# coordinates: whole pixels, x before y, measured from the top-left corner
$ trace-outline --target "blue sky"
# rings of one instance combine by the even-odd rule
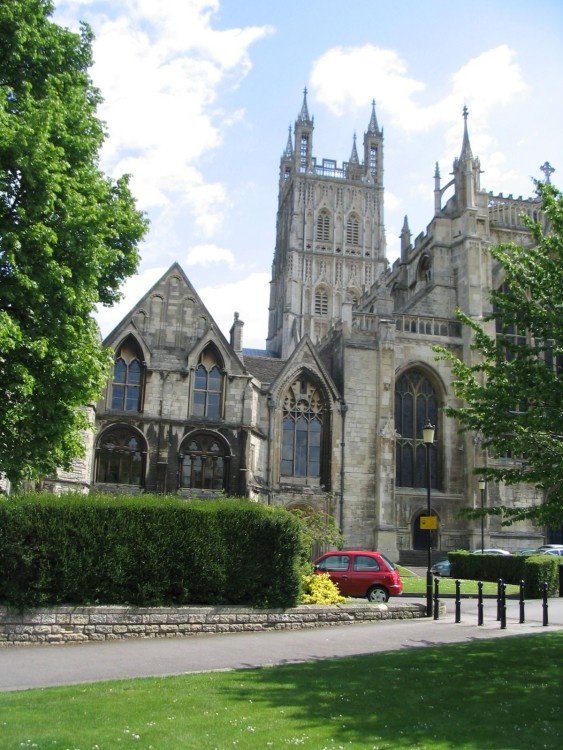
[[[532,178],[542,177],[539,167],[547,160],[556,168],[552,181],[563,185],[562,131],[563,3],[559,0],[453,3],[428,0],[55,0],[57,23],[77,29],[79,20],[87,21],[95,32],[93,78],[105,100],[98,114],[107,123],[108,137],[102,153],[102,168],[114,178],[128,171],[139,206],[151,219],[151,231],[142,245],[139,273],[124,285],[125,300],[111,310],[101,310],[97,319],[106,335],[172,263],[178,260],[226,336],[236,310],[244,322],[244,346],[263,347],[266,335],[269,282],[274,247],[279,160],[301,105],[303,88],[308,87],[309,113],[315,117],[314,156],[342,161],[349,159],[355,132],[360,144],[375,98],[378,121],[385,134],[385,216],[388,259],[396,259],[404,216],[408,215],[413,238],[427,227],[433,212],[433,177],[436,161],[445,179],[461,146],[464,104],[469,108],[468,124],[473,153],[481,159],[483,189],[528,197],[533,193]]]

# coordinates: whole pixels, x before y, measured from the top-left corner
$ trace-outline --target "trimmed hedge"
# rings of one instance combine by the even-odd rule
[[[298,562],[300,547],[299,523],[289,512],[235,499],[185,501],[178,498],[146,495],[130,497],[124,496],[29,493],[0,499],[0,601],[20,609],[57,604],[124,604],[141,606],[235,604],[260,607],[291,607],[298,603],[300,589]]]
[[[548,585],[548,592],[550,596],[557,594],[559,583],[559,563],[558,558],[544,555],[525,556],[521,555],[511,555],[477,554],[464,551],[448,552],[448,557],[452,566],[450,576],[457,578],[495,582],[501,579],[506,583],[519,585],[521,581],[525,580],[525,595],[530,598],[540,598],[542,594],[542,586],[545,581]]]

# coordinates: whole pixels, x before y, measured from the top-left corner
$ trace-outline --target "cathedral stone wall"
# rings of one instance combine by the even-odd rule
[[[513,241],[526,245],[534,241],[519,214],[539,218],[535,201],[494,195],[481,189],[481,165],[471,152],[465,110],[461,155],[454,161],[451,180],[442,187],[438,166],[434,178],[434,215],[413,243],[406,216],[401,234],[400,258],[390,269],[385,257],[383,139],[373,106],[360,155],[354,136],[349,160],[317,159],[313,151],[314,120],[309,116],[306,96],[281,159],[276,234],[270,293],[267,352],[245,352],[237,312],[228,342],[179,265],[175,263],[134,307],[104,342],[115,350],[117,371],[133,360],[141,369],[141,399],[119,402],[114,395],[126,386],[114,377],[96,408],[96,433],[88,459],[71,475],[57,479],[117,491],[177,492],[183,497],[213,497],[223,493],[246,496],[264,504],[312,508],[335,518],[347,547],[378,548],[396,561],[402,549],[423,549],[428,541],[419,522],[428,505],[423,458],[429,455],[434,463],[431,511],[439,520],[433,544],[442,551],[480,546],[480,524],[462,519],[459,510],[480,503],[476,471],[495,464],[476,434],[460,434],[456,423],[444,415],[444,407],[457,405],[450,364],[438,359],[434,346],[443,346],[469,364],[476,364],[480,353],[471,350],[472,332],[456,318],[457,308],[481,323],[490,310],[490,290],[503,283],[503,273],[488,251],[492,244]],[[103,440],[116,425],[130,431],[143,459],[142,477],[99,480],[99,460],[115,448]],[[213,455],[203,446],[188,457],[190,461],[215,461],[220,443],[225,468],[218,486],[209,487],[200,477],[186,481],[183,460],[194,435],[204,435],[215,442]],[[486,544],[517,549],[540,543],[543,531],[526,522],[503,528],[496,517],[486,523]],[[532,487],[492,485],[486,489],[488,503],[518,506],[542,501]],[[211,371],[221,382],[221,408],[207,408],[218,392],[202,384]],[[435,443],[428,454],[422,439],[423,424],[431,419],[436,427]],[[127,445],[120,445],[121,454],[127,458]]]
[[[375,448],[378,419],[378,403],[377,384],[375,376],[375,364],[376,352],[375,345],[362,341],[351,343],[346,349],[343,369],[345,380],[345,389],[344,394],[348,410],[346,414],[346,442],[344,456],[344,478],[343,530],[347,540],[353,540],[353,546],[369,548],[373,547],[376,518],[376,488],[375,483],[377,460]]]

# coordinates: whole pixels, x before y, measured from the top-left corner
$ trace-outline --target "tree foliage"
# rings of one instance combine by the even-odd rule
[[[537,182],[542,215],[538,221],[523,217],[534,238],[534,247],[505,244],[491,249],[492,257],[504,267],[506,284],[491,292],[493,312],[486,320],[495,322],[496,333],[491,333],[466,315],[459,313],[459,318],[472,329],[474,338],[472,348],[481,354],[478,364],[468,365],[442,349],[440,354],[453,364],[455,394],[464,401],[463,407],[446,409],[447,414],[459,420],[462,430],[480,433],[491,456],[512,458],[485,468],[482,473],[489,479],[510,484],[525,482],[543,490],[543,505],[521,508],[494,507],[488,511],[502,515],[505,523],[528,518],[556,527],[563,523],[563,333],[563,196],[552,184]]]
[[[113,182],[99,168],[99,151],[105,138],[104,127],[95,114],[102,98],[89,77],[92,35],[87,25],[77,35],[49,20],[53,10],[50,0],[12,0],[0,4],[0,393],[0,470],[16,485],[24,478],[52,473],[58,466],[68,468],[73,458],[83,451],[82,431],[87,420],[81,407],[98,398],[108,373],[109,355],[101,350],[98,328],[92,316],[98,303],[111,306],[118,298],[121,283],[136,270],[138,259],[137,244],[146,232],[147,221],[137,209],[125,176]]]
[[[312,556],[320,554],[319,550],[329,548],[343,548],[344,537],[336,524],[334,517],[308,507],[291,508],[291,512],[300,522],[300,540],[301,544],[300,559],[301,567],[304,573],[312,573]]]

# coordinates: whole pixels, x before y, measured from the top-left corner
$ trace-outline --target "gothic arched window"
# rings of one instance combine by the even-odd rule
[[[228,460],[228,453],[222,440],[218,439],[216,435],[202,433],[189,437],[183,444],[180,455],[179,476],[179,487],[186,488],[220,490],[226,489],[226,484]]]
[[[358,216],[352,213],[347,219],[346,228],[346,244],[351,245],[360,245],[360,226]]]
[[[109,428],[103,433],[98,442],[97,450],[96,481],[101,483],[122,484],[142,486],[144,482],[146,451],[146,446],[141,436],[130,428],[123,426]]]
[[[314,313],[319,316],[326,317],[328,314],[328,296],[326,290],[323,288],[316,290],[315,295],[315,302]]]
[[[111,409],[123,411],[141,411],[142,407],[144,380],[144,369],[141,350],[133,338],[129,337],[117,350],[114,366],[111,390]]]
[[[317,228],[316,237],[317,241],[330,241],[330,215],[327,210],[323,209],[319,214],[317,218]]]
[[[419,281],[426,282],[430,281],[432,277],[432,263],[429,255],[424,254],[421,259],[417,271],[417,277]]]
[[[396,484],[400,487],[426,487],[426,446],[423,441],[423,428],[429,422],[435,426],[435,442],[439,438],[438,425],[438,396],[430,381],[421,370],[413,369],[405,373],[397,380],[395,388],[395,428],[399,436],[396,442]],[[431,486],[437,488],[441,486],[441,478],[439,474],[439,453],[435,446],[429,450],[431,474]]]
[[[323,433],[327,410],[320,390],[317,385],[303,376],[292,383],[285,395],[283,406],[283,422],[281,476],[309,478],[320,480],[321,472]]]
[[[496,318],[496,334],[499,347],[504,351],[504,355],[507,360],[513,359],[519,347],[527,345],[527,333],[526,329],[514,323],[504,325],[502,319]],[[508,284],[504,283],[497,291],[503,295],[510,296],[510,289]],[[495,313],[498,308],[495,307]]]
[[[222,411],[222,398],[224,377],[222,363],[214,347],[208,346],[201,355],[195,372],[193,402],[193,415],[198,416],[220,418]]]

